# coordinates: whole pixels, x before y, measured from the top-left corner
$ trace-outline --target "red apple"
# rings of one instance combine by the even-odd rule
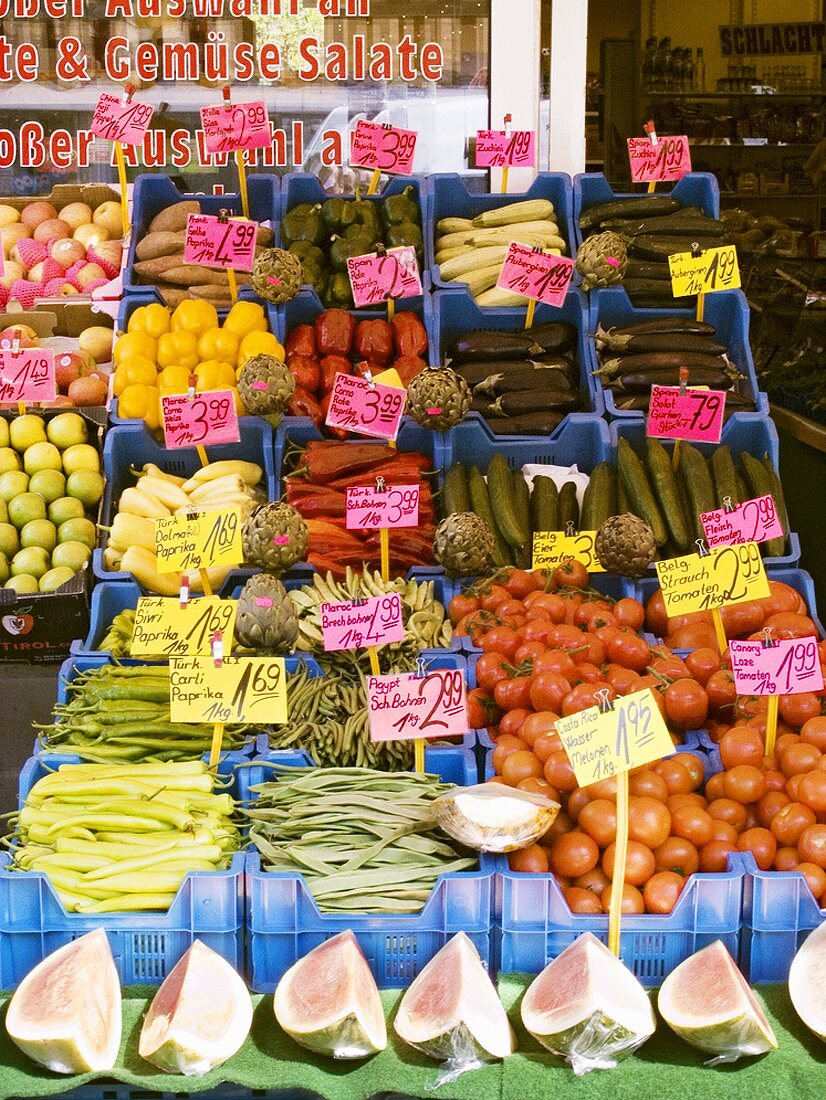
[[[68,398],[77,406],[105,405],[108,393],[108,386],[106,381],[94,375],[75,380],[69,387]]]
[[[85,363],[77,352],[67,352],[55,355],[55,363],[56,383],[59,390],[63,393],[67,392],[70,385],[81,376]]]
[[[27,325],[19,324],[8,326],[0,331],[0,345],[12,346],[15,339],[18,339],[20,348],[26,348],[39,346],[39,339],[34,329]]]

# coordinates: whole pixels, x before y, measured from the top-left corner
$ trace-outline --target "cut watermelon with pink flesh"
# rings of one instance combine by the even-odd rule
[[[826,1040],[826,921],[808,936],[795,955],[790,968],[788,983],[789,992],[794,1008],[806,1026],[821,1039]]]
[[[275,991],[274,1010],[278,1023],[296,1042],[312,1051],[340,1059],[364,1058],[383,1050],[387,1044],[386,1024],[377,985],[354,934],[348,930],[320,944],[292,966],[282,978]]]
[[[581,935],[540,973],[527,990],[521,1005],[522,1020],[527,1030],[551,1052],[567,1059],[577,1075],[596,1069],[614,1068],[619,1060],[640,1047],[654,1032],[656,1024],[648,995],[633,974],[590,932]]]
[[[119,977],[104,929],[97,929],[57,949],[27,974],[11,998],[6,1017],[6,1029],[17,1046],[34,1061],[56,1073],[73,1074],[111,1069],[116,1062],[121,1040],[121,999]]]
[[[710,1064],[735,1061],[741,1057],[760,1055],[776,1048],[778,1044],[772,1028],[760,1004],[723,943],[718,940],[683,961],[665,979],[658,995],[658,1010],[668,1025],[691,1045],[716,1056]]]
[[[466,934],[459,932],[429,961],[402,998],[394,1023],[395,1031],[403,1041],[436,1059],[470,1063],[502,1058],[515,1050],[513,1033],[499,997],[473,943]]]

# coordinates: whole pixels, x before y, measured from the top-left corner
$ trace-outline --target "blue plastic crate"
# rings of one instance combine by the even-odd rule
[[[634,192],[615,192],[603,173],[581,173],[573,177],[573,220],[576,236],[576,249],[582,244],[583,234],[579,227],[579,220],[582,213],[592,206],[628,197],[639,197],[646,192],[642,190]],[[699,206],[709,218],[719,218],[720,211],[719,188],[716,177],[710,173],[696,172],[685,175],[669,190],[665,184],[658,184],[658,193],[670,195],[685,206]]]
[[[607,423],[600,417],[592,414],[569,414],[550,437],[536,436],[497,436],[489,431],[483,418],[479,414],[473,413],[449,432],[443,460],[446,469],[455,462],[477,465],[484,474],[494,454],[503,454],[512,470],[528,463],[541,463],[568,466],[577,465],[580,470],[590,474],[595,466],[610,457],[610,440]]]
[[[735,391],[755,400],[757,411],[751,415],[768,416],[768,399],[759,389],[749,339],[749,304],[742,290],[731,290],[705,295],[704,321],[716,326],[716,339],[727,345],[731,361],[746,378],[736,384]],[[590,332],[595,333],[600,325],[604,329],[675,315],[693,317],[693,311],[668,307],[654,309],[634,307],[623,287],[609,287],[590,294]],[[610,418],[639,418],[642,414],[638,411],[617,409],[613,392],[603,387],[600,379],[595,379],[598,389],[603,391],[605,408]]]
[[[464,287],[445,291],[438,291],[434,294],[430,337],[431,365],[448,362],[457,337],[471,333],[487,330],[516,333],[524,331],[525,311],[520,308],[480,308]],[[537,302],[534,320],[536,326],[556,321],[565,321],[574,325],[577,330],[576,353],[580,370],[579,391],[583,410],[603,415],[605,410],[602,388],[592,374],[597,368],[593,341],[587,337],[591,330],[589,309],[584,295],[577,289],[570,289],[562,306],[557,308]]]
[[[169,176],[145,173],[138,176],[134,185],[132,205],[132,225],[131,240],[123,275],[123,290],[126,295],[144,292],[149,284],[139,282],[133,271],[137,243],[144,236],[152,219],[164,209],[180,201],[197,200],[202,214],[218,215],[224,208],[233,216],[243,216],[243,211],[240,193],[227,193],[220,195],[207,195],[179,191]],[[273,174],[252,174],[247,177],[250,219],[269,224],[276,232],[280,213],[280,178]]]
[[[455,173],[437,173],[427,177],[426,189],[428,193],[425,239],[426,259],[434,288],[446,288],[457,286],[441,279],[435,261],[435,235],[437,222],[446,217],[473,218],[482,212],[520,201],[543,198],[553,202],[558,227],[568,247],[567,254],[571,256],[576,252],[572,214],[573,202],[571,178],[566,173],[540,172],[526,192],[502,194],[480,194],[468,187],[472,178]]]

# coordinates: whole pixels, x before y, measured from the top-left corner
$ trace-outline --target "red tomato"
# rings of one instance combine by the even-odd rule
[[[622,890],[621,913],[627,915],[640,914],[645,911],[643,896],[636,887],[626,882],[623,886]],[[606,887],[601,896],[602,905],[605,912],[609,912],[613,890],[613,882]]]
[[[771,830],[761,827],[748,828],[738,836],[738,850],[743,851],[750,851],[753,855],[758,866],[762,870],[771,870],[777,849],[777,841]]]
[[[826,824],[813,824],[804,829],[799,838],[797,844],[798,851],[803,861],[813,863],[822,868],[826,868]]]
[[[582,563],[572,559],[568,559],[555,569],[553,575],[554,580],[559,588],[572,587],[582,589],[588,586],[589,578],[587,570]]]
[[[508,860],[510,869],[515,872],[538,873],[547,873],[549,869],[548,856],[546,850],[538,844],[533,844],[525,848],[509,853]]]
[[[597,693],[607,688],[609,700],[616,698],[616,692],[609,684],[602,682],[595,683],[581,683],[574,687],[564,698],[562,704],[562,714],[566,716],[597,705],[601,702]]]
[[[743,726],[736,726],[729,729],[720,739],[719,748],[722,763],[724,768],[728,769],[743,764],[747,764],[758,767],[762,764],[764,750],[764,739],[756,730]]]
[[[501,603],[510,599],[510,595],[506,589],[502,586],[494,583],[486,590],[481,593],[480,602],[482,609],[488,611],[496,611],[498,607]]]
[[[551,849],[550,861],[552,870],[558,874],[573,878],[583,874],[595,867],[599,859],[599,850],[594,840],[583,832],[577,829],[557,838]]]
[[[757,815],[761,825],[769,829],[772,820],[782,808],[790,803],[790,798],[785,792],[776,790],[768,792],[758,801],[757,808]],[[824,773],[824,780],[826,780],[826,773]]]
[[[503,655],[508,661],[512,662],[516,651],[523,642],[523,638],[516,631],[505,625],[494,627],[486,633],[481,643],[481,648],[484,653],[498,653]]]
[[[820,716],[821,710],[821,701],[819,696],[812,693],[802,693],[800,694],[780,696],[778,706],[780,717],[795,729],[801,729],[804,724],[811,719]]]
[[[814,745],[819,748],[821,752],[826,752],[826,716],[817,716],[809,719],[805,722],[800,731],[800,737],[803,742]]]
[[[657,872],[650,877],[643,889],[643,896],[646,912],[654,914],[667,914],[672,911],[685,884],[685,879],[679,875],[672,872]]]
[[[665,637],[669,630],[669,620],[665,608],[665,604],[661,590],[657,588],[647,602],[645,606],[645,628],[658,637]]]
[[[672,834],[690,841],[698,849],[712,840],[714,835],[714,821],[707,811],[698,806],[682,806],[672,812]]]
[[[546,650],[545,645],[540,642],[524,642],[516,651],[514,655],[514,664],[519,665],[526,661],[534,662],[536,658],[542,655]]]
[[[645,619],[645,612],[643,606],[635,599],[626,597],[619,600],[614,604],[613,614],[620,626],[628,627],[635,632],[640,631],[643,627]]]
[[[465,595],[460,593],[454,596],[451,600],[449,606],[449,613],[451,621],[454,626],[462,619],[466,616],[480,609],[481,603],[478,597]]]
[[[548,709],[528,714],[520,728],[520,735],[527,743],[533,747],[540,736],[545,735],[556,735],[556,729],[555,724],[559,716],[553,710]]]
[[[598,865],[590,871],[578,877],[574,880],[573,885],[588,890],[599,897],[606,887],[610,885],[610,881]]]
[[[708,714],[709,702],[705,689],[693,679],[678,679],[667,686],[664,695],[667,721],[680,730],[698,729],[704,726]]]
[[[826,815],[826,771],[818,768],[804,775],[800,781],[798,795],[801,802],[809,807],[818,815]]]
[[[513,598],[517,600],[522,600],[531,593],[537,590],[538,584],[537,578],[529,572],[518,568],[514,568],[509,571],[508,579],[504,581],[504,586]]]
[[[549,784],[556,787],[562,793],[569,793],[577,787],[577,782],[569,759],[565,750],[559,750],[548,757],[544,765],[544,775]]]
[[[481,655],[476,663],[475,676],[477,685],[489,694],[492,693],[497,683],[507,679],[509,674],[506,667],[509,662],[503,654],[488,652]]]
[[[721,658],[717,651],[708,647],[701,647],[688,654],[684,659],[685,664],[691,676],[705,687],[711,676],[721,668]]]
[[[515,676],[510,679],[501,680],[495,685],[493,694],[495,702],[504,711],[520,708],[527,709],[531,706],[530,694],[531,678],[527,676]]]
[[[631,633],[624,633],[610,640],[607,649],[608,658],[612,661],[640,673],[646,669],[651,659],[650,648],[643,638]]]
[[[723,774],[723,789],[725,797],[740,803],[745,806],[758,802],[766,792],[766,786],[764,774],[760,769],[751,765],[738,765]]]
[[[602,914],[603,910],[599,897],[589,890],[580,887],[570,886],[563,890],[563,894],[571,912],[578,914]]]
[[[586,803],[580,811],[577,819],[578,827],[592,838],[601,849],[606,847],[614,842],[616,838],[617,811],[615,803],[606,799],[596,799]]]
[[[646,845],[634,840],[629,840],[627,846],[627,853],[623,880],[635,886],[639,886],[646,882],[655,871],[655,860],[654,853]],[[612,842],[604,851],[601,862],[602,869],[613,882],[616,844]]]
[[[468,692],[467,699],[468,725],[472,729],[480,729],[497,723],[501,717],[501,712],[492,699],[480,688],[476,688]]]
[[[664,779],[648,766],[629,775],[629,792],[631,796],[650,797],[664,803],[668,797],[668,789]]]
[[[549,672],[558,673],[570,681],[576,673],[576,666],[570,655],[562,649],[553,648],[548,650],[534,662],[534,674],[541,672]]]
[[[637,690],[639,675],[635,671],[614,663],[609,663],[604,669],[604,677],[616,691],[618,695],[623,696]]]
[[[737,851],[736,840],[714,838],[702,847],[699,854],[700,858],[700,870],[704,872],[726,872],[728,868],[728,857],[731,852]]]
[[[656,762],[653,766],[653,770],[662,777],[666,784],[669,795],[689,793],[695,788],[694,779],[692,774],[683,763],[670,758]]]
[[[531,704],[536,710],[550,710],[559,713],[564,699],[571,689],[569,681],[563,676],[557,673],[534,670],[531,680],[531,685],[529,693]]]
[[[671,813],[661,800],[650,796],[630,796],[629,801],[629,825],[628,832],[629,838],[642,843],[652,850],[657,848],[665,842],[671,832]]]
[[[523,708],[517,708],[504,714],[500,720],[498,728],[498,735],[511,734],[518,734],[524,721],[533,711]]]
[[[665,842],[654,852],[656,868],[657,871],[671,871],[682,876],[687,877],[697,871],[699,867],[699,853],[693,844],[683,838],[669,836]]]

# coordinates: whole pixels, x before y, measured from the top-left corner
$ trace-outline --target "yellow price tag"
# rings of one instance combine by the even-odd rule
[[[396,369],[391,367],[374,376],[374,381],[380,384],[404,390],[406,388],[404,383]]]
[[[238,509],[205,512],[194,516],[179,514],[156,520],[156,539],[157,567],[159,573],[171,573],[221,566],[239,565],[243,562],[242,517]]]
[[[725,604],[736,604],[769,597],[770,590],[758,544],[752,542],[718,548],[705,555],[692,554],[656,562],[656,569],[667,614],[672,616],[719,608]]]
[[[611,701],[609,705],[612,709],[604,711],[599,707],[593,707],[558,720],[555,725],[580,787],[620,774],[674,753],[674,745],[651,690],[645,689]]]
[[[237,609],[237,600],[224,600],[215,596],[192,599],[182,606],[178,598],[152,596],[138,598],[131,644],[131,656],[211,656],[213,636],[220,633],[225,653],[231,649]]]
[[[170,715],[172,723],[284,724],[288,715],[285,660],[279,657],[226,657],[219,663],[208,657],[171,657],[170,662]]]
[[[532,569],[555,568],[567,559],[579,560],[590,572],[604,572],[594,549],[596,531],[586,531],[571,535],[556,531],[538,532],[533,534]]]
[[[736,246],[732,244],[704,250],[699,257],[692,256],[690,252],[674,254],[668,257],[673,297],[690,296],[724,290],[736,289],[741,286]]]

